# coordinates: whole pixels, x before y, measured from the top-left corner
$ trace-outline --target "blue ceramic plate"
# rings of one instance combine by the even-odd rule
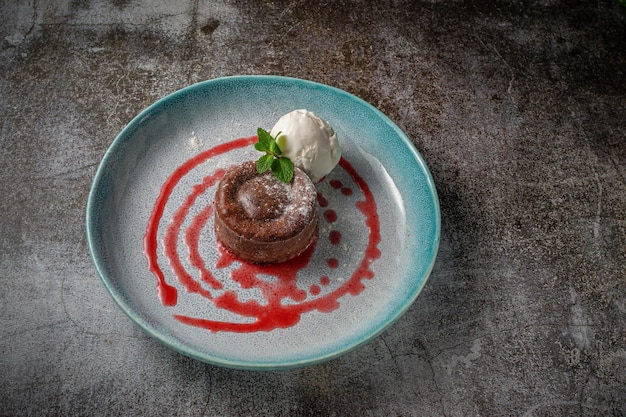
[[[281,369],[309,365],[332,359],[373,339],[402,315],[416,299],[431,272],[439,245],[440,215],[436,191],[427,166],[406,135],[382,113],[359,98],[335,88],[303,80],[272,76],[237,76],[206,81],[184,88],[154,103],[129,123],[106,151],[92,186],[87,207],[87,233],[91,254],[104,285],[122,310],[150,335],[176,351],[205,362],[228,367],[248,369]],[[320,198],[317,244],[301,257],[277,268],[253,267],[228,258],[216,245],[211,214],[215,183],[225,168],[260,156],[251,146],[235,139],[252,137],[259,126],[269,130],[280,116],[301,107],[312,111],[333,125],[341,145],[343,160],[317,187]],[[144,241],[154,243],[153,253]],[[147,253],[153,261],[149,268]]]

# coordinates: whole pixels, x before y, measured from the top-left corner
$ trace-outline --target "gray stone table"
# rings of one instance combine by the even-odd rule
[[[3,1],[0,11],[0,415],[291,416],[626,416],[626,8],[616,0],[572,1],[296,1],[195,0],[167,2],[100,0]],[[119,131],[140,111],[159,98],[195,82],[235,74],[275,74],[307,79],[339,87],[374,104],[406,132],[431,168],[442,208],[441,247],[434,270],[420,297],[400,320],[368,345],[327,363],[291,371],[255,372],[216,367],[179,355],[152,339],[123,314],[104,289],[89,257],[84,226],[87,195],[101,157]]]

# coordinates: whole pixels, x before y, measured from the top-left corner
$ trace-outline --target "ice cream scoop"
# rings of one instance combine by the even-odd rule
[[[341,150],[334,130],[327,122],[310,111],[303,109],[298,109],[282,116],[276,123],[270,133],[275,138],[283,156],[290,158],[294,165],[303,170],[315,183],[331,172],[341,157]]]

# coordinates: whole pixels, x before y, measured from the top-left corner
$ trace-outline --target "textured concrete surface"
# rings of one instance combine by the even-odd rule
[[[240,0],[163,2],[111,0],[0,1],[0,321],[0,415],[100,415],[435,416],[626,416],[626,9],[614,1],[386,1],[366,2],[250,1]],[[217,368],[176,354],[145,335],[119,310],[100,283],[87,251],[84,223],[86,198],[98,163],[115,136],[134,115],[158,98],[194,82],[234,74],[270,74],[294,76],[333,85],[360,96],[385,112],[409,135],[431,168],[440,196],[442,211],[442,244],[434,272],[418,300],[401,320],[371,343],[337,360],[301,370],[259,373]]]

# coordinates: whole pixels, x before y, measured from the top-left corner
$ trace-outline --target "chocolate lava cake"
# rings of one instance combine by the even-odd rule
[[[254,161],[248,161],[228,171],[218,185],[215,200],[215,215],[214,226],[217,239],[228,250],[242,260],[258,263],[275,263],[285,261],[296,256],[306,249],[316,236],[317,230],[316,197],[316,189],[309,177],[300,169],[296,167],[292,182],[288,184],[280,181],[269,171],[259,175]]]

